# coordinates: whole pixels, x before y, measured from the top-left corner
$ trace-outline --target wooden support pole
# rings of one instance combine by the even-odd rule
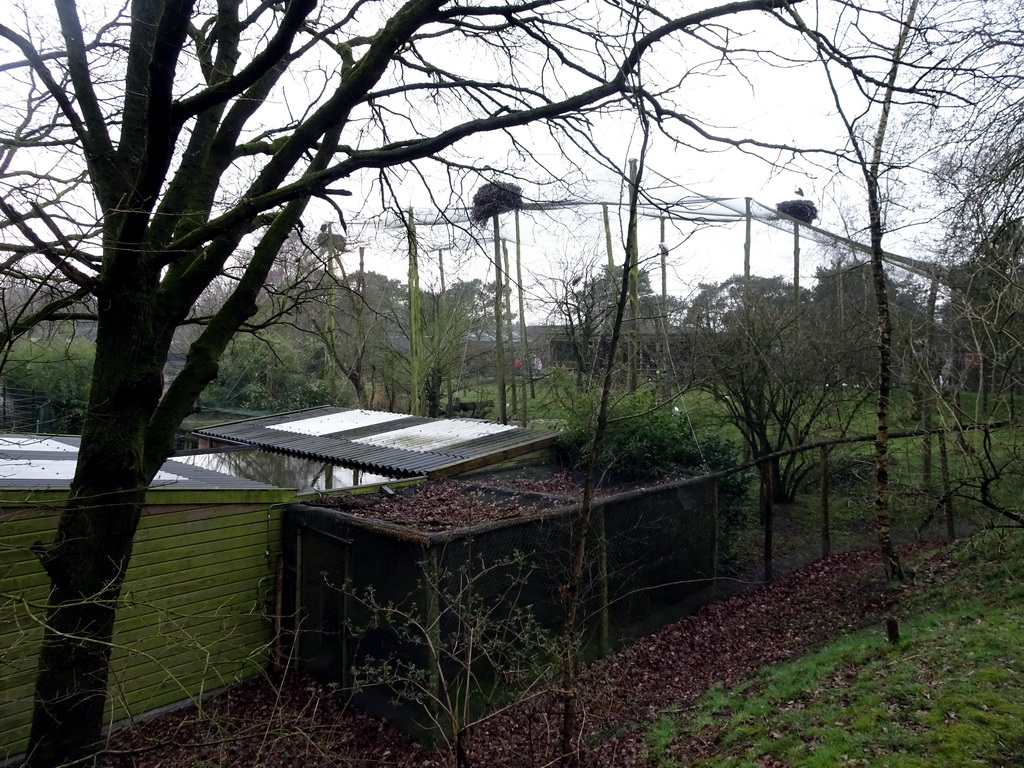
[[[800,294],[800,227],[798,223],[794,222],[793,227],[794,237],[793,248],[794,270],[794,298],[795,308],[799,308]]]
[[[408,296],[410,360],[410,413],[419,416],[423,415],[421,368],[422,361],[421,326],[418,262],[418,249],[413,211],[410,207],[408,214],[408,253],[409,257],[408,280]]]
[[[325,377],[328,391],[332,399],[338,395],[336,355],[336,286],[334,273],[336,256],[332,225],[329,221],[327,225],[325,246],[323,255],[326,259],[327,292],[326,299],[325,336]]]
[[[831,552],[830,529],[830,461],[829,456],[830,452],[828,446],[820,446],[820,469],[821,473],[820,482],[821,533],[822,551],[822,557],[828,557]]]
[[[667,281],[667,263],[668,249],[666,241],[666,218],[660,216],[659,246],[661,265],[661,286],[660,327],[664,348],[664,359],[658,367],[662,375],[663,386],[662,391],[666,397],[675,385],[674,375],[670,381],[668,375],[670,371],[674,374],[669,337],[668,298]]]
[[[745,231],[744,254],[744,277],[745,285],[749,285],[751,274],[751,255],[752,217],[752,198],[748,197],[745,200]]]
[[[614,274],[614,253],[609,211],[609,207],[607,203],[602,203],[603,220],[605,233],[606,253],[608,264],[608,270],[609,276]]]
[[[520,215],[517,209],[514,213],[515,220],[517,292],[519,313],[520,342],[519,346],[521,363],[520,382],[521,393],[519,406],[520,410],[520,425],[524,427],[528,426],[527,401],[527,380],[529,383],[530,395],[534,397],[533,369],[527,335],[527,325],[525,315],[525,296],[522,275],[522,260]]]
[[[508,281],[510,273],[510,263],[507,243],[502,240],[503,252],[503,261],[505,281],[502,291],[505,303],[504,307],[507,326],[507,336],[509,343],[510,351],[515,359],[515,347],[513,337],[513,329],[511,303],[511,293]],[[513,366],[513,378],[510,390],[512,413],[516,418],[520,418],[518,397],[519,387],[515,374],[519,374],[522,378],[522,360],[519,358],[519,367]]]
[[[495,295],[494,299],[496,364],[497,368],[496,385],[498,404],[498,420],[503,424],[507,424],[505,361],[503,307],[504,302],[503,289],[505,283],[502,266],[502,255],[499,219],[498,215],[493,215],[493,229],[495,280]]]
[[[443,249],[438,249],[437,254],[438,262],[440,295],[441,307],[442,313],[446,313],[449,304],[446,292],[446,287],[445,274],[443,260]],[[448,415],[452,415],[454,398],[453,387],[453,378],[461,379],[461,367],[457,370],[450,370],[450,373],[445,378],[446,401],[445,410]]]
[[[366,322],[364,312],[364,306],[362,301],[357,300],[352,303],[355,322],[357,350],[356,358],[357,362],[355,373],[358,381],[357,392],[361,408],[368,408],[371,404],[370,399],[367,395],[363,376],[362,361],[367,344]],[[356,296],[366,296],[365,247],[360,246],[359,251],[359,269],[356,281]]]

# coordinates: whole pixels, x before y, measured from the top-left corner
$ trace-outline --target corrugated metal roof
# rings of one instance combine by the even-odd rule
[[[53,489],[68,488],[75,472],[80,439],[75,437],[57,437],[26,435],[2,434],[0,438],[0,488],[36,488]],[[164,464],[151,484],[151,488],[164,487],[195,489],[268,489],[274,486],[175,461],[171,459]]]
[[[547,430],[532,430],[473,419],[432,419],[398,414],[351,409],[315,408],[303,411],[227,423],[196,430],[196,435],[214,440],[249,445],[396,477],[426,476],[434,477],[486,466],[552,446],[558,433]]]

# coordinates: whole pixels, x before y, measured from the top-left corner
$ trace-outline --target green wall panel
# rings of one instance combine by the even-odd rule
[[[164,705],[188,699],[259,673],[264,667],[273,629],[264,614],[269,596],[273,595],[275,562],[280,549],[280,520],[287,491],[152,491],[140,524],[115,629],[109,708],[114,721]],[[30,722],[35,668],[48,580],[30,546],[36,541],[49,542],[55,530],[60,493],[0,493],[0,761],[23,752]]]

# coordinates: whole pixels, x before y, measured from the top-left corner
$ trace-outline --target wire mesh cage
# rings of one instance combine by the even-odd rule
[[[522,492],[508,497],[520,512],[516,516],[430,532],[337,509],[294,504],[286,510],[286,556],[295,653],[300,667],[349,691],[361,708],[390,720],[417,737],[428,738],[447,727],[454,702],[477,712],[500,704],[520,686],[545,673],[564,642],[565,607],[571,557],[581,510],[574,498]],[[585,620],[578,641],[585,657],[602,655],[713,599],[717,541],[716,483],[711,478],[696,478],[595,499],[581,594]],[[464,492],[492,503],[506,492],[466,483]]]

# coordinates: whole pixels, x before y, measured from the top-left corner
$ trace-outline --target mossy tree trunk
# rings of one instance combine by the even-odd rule
[[[891,63],[882,99],[882,111],[876,128],[870,161],[861,163],[867,190],[871,253],[871,274],[877,314],[878,336],[878,368],[875,453],[875,496],[874,503],[876,532],[887,575],[891,578],[904,579],[904,574],[901,561],[892,538],[889,478],[889,418],[891,407],[892,369],[892,324],[884,265],[883,232],[880,187],[882,157],[898,72],[914,22],[918,5],[917,0],[912,0],[898,40],[892,52]]]
[[[116,608],[149,484],[173,449],[175,433],[205,386],[216,377],[217,361],[239,325],[256,311],[256,298],[277,253],[303,207],[295,204],[281,214],[252,258],[249,271],[191,349],[183,370],[164,394],[162,373],[173,333],[197,298],[184,284],[161,280],[161,263],[140,240],[125,248],[131,237],[128,227],[116,228],[106,252],[106,262],[94,289],[98,300],[96,358],[77,467],[69,499],[60,516],[55,539],[40,558],[52,582],[38,670],[28,761],[29,766],[60,765],[86,757],[100,741]]]

